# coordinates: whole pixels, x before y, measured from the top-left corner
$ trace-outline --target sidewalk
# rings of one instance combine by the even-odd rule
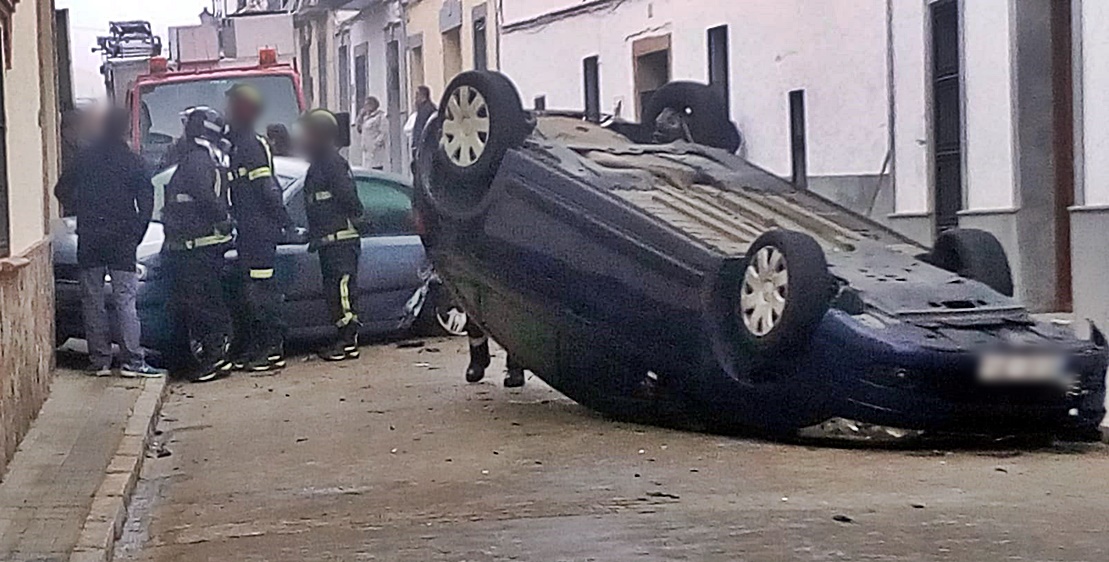
[[[149,428],[151,403],[144,406],[139,402],[152,402],[151,397],[160,398],[165,380],[131,380],[112,377],[94,378],[68,371],[59,371],[55,376],[50,396],[0,482],[0,561],[66,561],[80,542],[88,540],[83,534],[95,499],[100,498],[110,465],[123,447],[133,449],[137,466],[125,470],[137,472],[147,435],[125,441],[125,434],[146,416]],[[107,520],[102,534],[109,533]],[[134,475],[127,477],[133,484]]]

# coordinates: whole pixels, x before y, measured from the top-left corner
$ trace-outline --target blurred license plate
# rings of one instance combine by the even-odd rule
[[[1065,359],[1062,355],[1048,354],[1011,354],[998,353],[982,355],[978,369],[978,378],[980,382],[990,384],[1014,384],[1031,383],[1064,382],[1066,371]]]

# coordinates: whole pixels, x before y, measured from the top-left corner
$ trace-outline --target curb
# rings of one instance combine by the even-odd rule
[[[147,448],[150,443],[168,385],[165,377],[156,379],[145,379],[143,388],[131,410],[122,439],[105,472],[104,479],[95,492],[89,513],[85,520],[74,551],[69,558],[70,562],[109,562],[113,559],[115,542],[122,532],[131,495],[140,476]]]

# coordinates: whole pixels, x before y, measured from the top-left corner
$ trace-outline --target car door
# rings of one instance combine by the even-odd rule
[[[402,178],[372,173],[356,173],[356,184],[359,197],[366,209],[366,216],[375,228],[361,237],[361,255],[359,264],[357,310],[367,332],[388,332],[404,329],[411,323],[428,270],[421,241],[414,231],[411,201],[411,189]],[[334,329],[324,296],[318,253],[309,252],[306,244],[283,244],[278,246],[277,276],[287,300],[283,316],[293,335],[319,335]],[[307,220],[302,192],[304,182],[299,182],[286,190],[286,207],[294,224],[306,228]]]

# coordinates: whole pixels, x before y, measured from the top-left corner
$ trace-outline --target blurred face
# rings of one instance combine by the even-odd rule
[[[429,101],[429,97],[426,91],[422,89],[418,89],[416,96],[416,100],[415,100],[417,104],[423,103]]]
[[[225,114],[228,115],[232,122],[239,124],[251,125],[258,119],[258,108],[251,102],[242,98],[232,96],[228,100],[227,110]]]
[[[294,129],[294,143],[299,153],[304,154],[317,154],[326,147],[327,142],[316,128],[301,124]]]

